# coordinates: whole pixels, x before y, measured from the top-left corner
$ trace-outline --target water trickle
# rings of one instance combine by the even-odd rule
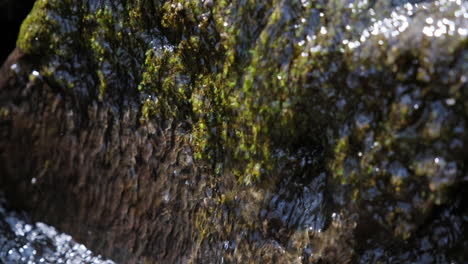
[[[54,228],[45,224],[40,222],[34,223],[30,223],[26,214],[12,211],[5,209],[8,205],[2,193],[0,193],[0,262],[7,264],[34,263],[72,263],[95,264],[113,264],[113,261],[103,259],[102,257],[95,255],[83,245],[77,243],[68,235],[59,232]]]

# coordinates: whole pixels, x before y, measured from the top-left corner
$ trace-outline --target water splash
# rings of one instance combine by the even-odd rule
[[[3,195],[0,192],[0,262],[7,264],[61,263],[74,264],[114,264],[113,261],[104,259],[99,255],[95,255],[83,245],[78,243],[70,236],[64,233],[59,232],[55,228],[40,222],[33,223],[29,221],[27,215],[6,209],[8,205]]]

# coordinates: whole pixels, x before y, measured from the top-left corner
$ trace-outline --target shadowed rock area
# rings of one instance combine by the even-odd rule
[[[462,192],[467,186],[468,48],[468,5],[462,1],[209,1],[76,1],[40,0],[22,24],[16,47],[0,71],[0,186],[14,207],[26,210],[35,221],[43,221],[71,234],[73,238],[97,253],[120,263],[461,263],[467,262],[467,197]]]

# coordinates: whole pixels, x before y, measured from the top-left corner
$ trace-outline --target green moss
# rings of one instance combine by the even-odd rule
[[[52,36],[52,30],[54,29],[54,25],[47,18],[47,10],[54,7],[53,6],[54,1],[36,1],[31,13],[27,17],[22,24],[20,30],[17,42],[17,46],[24,52],[28,54],[32,54],[40,52],[42,49],[46,48],[47,43],[49,43]]]
[[[404,239],[408,239],[417,227],[405,224],[417,218],[418,212],[426,213],[428,204],[442,204],[450,200],[450,192],[466,173],[464,153],[467,109],[465,92],[467,40],[456,33],[438,38],[428,37],[423,32],[425,11],[462,23],[455,14],[456,6],[451,4],[441,14],[436,4],[430,4],[416,16],[403,15],[405,8],[395,8],[395,1],[345,5],[343,1],[315,1],[305,4],[300,1],[163,1],[97,4],[93,7],[83,5],[75,10],[70,1],[50,1],[37,1],[33,11],[22,25],[18,46],[29,54],[45,54],[43,68],[38,69],[50,82],[69,88],[74,95],[110,103],[122,108],[127,96],[141,105],[141,121],[175,121],[191,123],[192,145],[197,162],[211,169],[210,176],[219,179],[233,174],[241,185],[258,186],[278,177],[299,178],[306,182],[324,171],[328,172],[330,188],[341,192],[358,208],[378,217],[381,225]],[[210,227],[210,220],[221,212],[199,211],[196,224],[201,233],[201,240],[220,230]],[[408,24],[408,30],[390,27],[401,22],[391,12],[416,21]],[[411,204],[415,211],[393,210],[401,201]],[[384,21],[395,36],[375,31]],[[444,159],[451,168],[434,164],[435,158]],[[246,226],[255,225],[246,220]]]
[[[221,164],[238,176],[239,181],[250,184],[273,172],[283,158],[271,154],[279,152],[295,153],[301,144],[306,147],[327,144],[328,139],[318,136],[325,127],[339,130],[339,122],[347,122],[346,112],[363,95],[361,110],[365,112],[388,98],[393,97],[392,90],[372,92],[372,76],[367,83],[349,80],[367,72],[392,72],[396,77],[387,81],[395,83],[404,78],[405,64],[394,63],[404,51],[396,50],[386,56],[387,47],[379,44],[383,37],[375,37],[358,52],[353,52],[351,48],[336,46],[353,41],[351,31],[362,30],[371,23],[365,15],[352,10],[365,10],[370,7],[331,2],[326,4],[317,2],[305,7],[298,3],[258,3],[250,1],[240,4],[215,3],[207,5],[197,1],[170,1],[148,5],[141,2],[99,6],[93,10],[84,4],[79,12],[72,9],[70,1],[38,1],[22,26],[17,46],[31,54],[54,54],[55,60],[72,60],[73,56],[67,49],[89,50],[90,66],[95,69],[94,81],[98,91],[89,92],[101,100],[113,94],[110,90],[133,89],[126,86],[136,86],[142,98],[142,119],[160,118],[193,119],[194,148],[196,157],[214,164]],[[378,128],[367,122],[353,130],[353,142],[364,141],[372,130],[374,137],[380,137],[388,152],[396,144],[391,135],[396,130],[401,130],[411,124],[415,112],[407,102],[393,101],[388,121],[384,120]],[[346,136],[333,146],[330,168],[338,178],[343,177],[345,160],[350,154]],[[48,78],[72,88],[77,86],[78,81],[53,71],[57,67],[51,64],[44,72]],[[373,150],[365,156],[369,160],[360,165],[367,175],[371,174],[380,152]],[[435,141],[442,132],[436,129],[440,123],[436,116],[424,132],[425,138]],[[150,26],[162,25],[173,45],[162,37],[153,38],[161,30],[149,31]],[[418,66],[414,80],[420,82],[421,70],[434,68],[422,59],[423,68]],[[77,14],[78,19],[64,18],[58,21],[52,10],[60,15]],[[318,14],[334,8],[333,20]],[[345,109],[334,112],[338,100],[346,101]],[[362,21],[356,30],[347,27],[352,20]],[[82,34],[84,39],[72,43],[67,39]],[[389,14],[383,7],[377,16],[384,17]],[[419,51],[409,50],[413,57],[420,59]],[[341,86],[356,86],[354,90],[340,89]],[[154,15],[144,11],[150,9],[160,12]],[[132,74],[125,73],[130,61]],[[131,77],[123,82],[120,74]],[[425,70],[427,76],[433,74],[434,70]],[[450,53],[457,49],[452,44]],[[69,29],[60,25],[69,23]]]

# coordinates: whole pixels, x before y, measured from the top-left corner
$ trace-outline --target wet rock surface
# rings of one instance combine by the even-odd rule
[[[16,47],[0,73],[0,184],[14,207],[28,210],[32,218],[52,224],[100,254],[122,263],[388,263],[463,263],[467,261],[467,199],[462,190],[467,187],[467,60],[468,6],[464,1],[239,1],[151,1],[82,1],[40,0],[23,24]]]

